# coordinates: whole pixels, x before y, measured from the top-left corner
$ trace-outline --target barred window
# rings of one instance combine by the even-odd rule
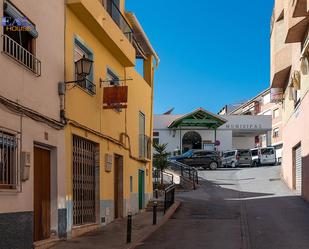
[[[18,155],[18,141],[16,136],[5,132],[0,130],[0,189],[15,189],[17,184],[17,175]]]

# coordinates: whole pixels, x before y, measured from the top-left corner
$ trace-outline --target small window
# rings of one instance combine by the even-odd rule
[[[275,128],[274,130],[273,128],[273,136],[274,138],[279,137],[279,128]]]
[[[242,150],[238,152],[239,156],[250,156],[250,154],[251,154],[249,150]]]
[[[273,112],[273,118],[278,118],[280,115],[279,109],[275,109]]]
[[[9,36],[13,40],[20,45],[25,49],[33,55],[35,51],[35,38],[37,38],[37,32],[33,23],[31,23],[29,19],[11,3],[5,0],[3,7],[3,16],[2,23],[6,25],[3,28],[3,34]]]
[[[109,81],[110,85],[115,86],[115,85],[119,85],[120,83],[119,78],[116,73],[114,73],[109,67],[107,70],[107,78]]]
[[[82,42],[77,39],[75,39],[74,50],[74,62],[76,62],[84,57],[92,60],[93,58],[93,54],[90,49],[85,46]],[[81,76],[77,75],[76,70],[75,68],[75,80],[80,81],[76,84],[90,93],[93,94],[95,93],[95,87],[93,83],[92,84],[93,78],[93,68],[92,66],[90,74],[85,79]]]
[[[154,137],[159,137],[159,132],[154,131],[153,134]]]
[[[270,155],[274,154],[274,149],[272,148],[263,148],[265,149],[261,149],[261,154],[264,155]]]
[[[13,58],[19,63],[24,66],[29,70],[36,74],[36,76],[41,76],[41,62],[35,57],[36,47],[36,38],[38,37],[38,33],[33,23],[19,10],[11,3],[7,1],[4,1],[3,8],[3,16],[2,20],[3,32],[3,52]]]
[[[15,189],[17,184],[17,175],[18,149],[18,141],[15,135],[4,132],[5,131],[0,131],[0,189]]]
[[[255,150],[251,150],[252,157],[253,156],[258,156],[258,150],[257,149]]]

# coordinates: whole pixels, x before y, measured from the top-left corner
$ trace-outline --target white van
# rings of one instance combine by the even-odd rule
[[[276,165],[277,162],[276,157],[276,152],[274,147],[266,147],[262,148],[259,148],[251,149],[252,159],[252,164],[253,166],[266,165]]]

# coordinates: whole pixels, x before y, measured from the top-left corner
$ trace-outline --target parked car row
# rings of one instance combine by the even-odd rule
[[[277,164],[275,148],[273,147],[267,147],[263,148],[256,148],[249,150],[250,149],[239,150],[235,150],[224,152],[222,158],[222,165],[225,167],[231,167],[252,166],[254,167],[262,165],[275,165]]]
[[[191,167],[201,167],[201,168],[214,170],[220,167],[231,167],[233,168],[238,167],[249,166],[256,167],[262,165],[276,165],[277,162],[275,148],[273,147],[264,147],[266,148],[243,149],[226,151],[220,156],[219,152],[214,151],[198,150],[190,150],[181,155],[172,157],[169,159],[178,161],[187,165]]]

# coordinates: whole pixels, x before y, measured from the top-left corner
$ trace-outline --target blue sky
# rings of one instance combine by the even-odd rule
[[[155,76],[155,114],[161,114],[170,108],[175,107],[174,113],[185,113],[199,107],[203,107],[212,112],[216,112],[226,104],[239,102],[251,98],[269,86],[270,48],[270,20],[273,4],[272,0],[247,1],[241,0],[232,1],[228,0],[216,1],[205,0],[193,1],[175,1],[160,0],[152,1],[126,0],[126,9],[135,13],[145,30],[153,46],[159,55],[161,62]]]

